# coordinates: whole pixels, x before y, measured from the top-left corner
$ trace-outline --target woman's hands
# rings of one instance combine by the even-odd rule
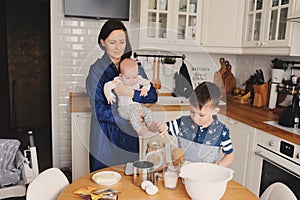
[[[117,97],[113,96],[107,99],[109,105],[110,104],[115,103],[116,102],[116,98]]]
[[[114,90],[117,95],[120,96],[128,96],[132,98],[134,97],[134,90],[129,88],[126,86],[120,83],[117,83]],[[139,89],[140,93],[141,94],[139,95],[144,97],[148,95],[148,91],[147,89],[142,87],[143,88]]]
[[[132,98],[134,97],[134,90],[129,88],[126,86],[120,83],[118,83],[115,87],[114,92],[119,96],[128,96]]]
[[[148,90],[146,88],[142,87],[140,90],[140,96],[143,96],[144,97],[148,95]]]

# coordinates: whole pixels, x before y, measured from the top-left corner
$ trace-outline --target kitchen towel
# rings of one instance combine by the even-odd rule
[[[182,96],[188,98],[189,98],[192,92],[193,92],[193,88],[191,80],[186,64],[182,60],[182,64],[179,71],[174,74],[175,84],[174,92],[174,96]]]

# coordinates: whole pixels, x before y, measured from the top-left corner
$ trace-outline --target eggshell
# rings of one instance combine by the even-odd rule
[[[150,181],[146,180],[141,183],[141,187],[144,191],[145,190],[147,186],[152,185],[154,184]]]
[[[158,187],[154,185],[150,185],[146,187],[146,193],[150,195],[155,195],[158,191]]]

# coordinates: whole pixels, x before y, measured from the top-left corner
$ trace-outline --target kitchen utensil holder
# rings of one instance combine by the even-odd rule
[[[179,58],[183,60],[186,58],[185,54],[181,55],[183,56],[174,55],[170,55],[154,54],[137,54],[135,51],[133,54],[134,58],[142,57],[146,57],[161,58]]]
[[[257,85],[255,84],[253,85],[254,95],[253,106],[258,107],[263,107],[267,106],[268,98],[268,83],[265,83],[261,85]]]

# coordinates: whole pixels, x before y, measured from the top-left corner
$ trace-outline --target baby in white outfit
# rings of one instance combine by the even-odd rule
[[[140,96],[147,96],[151,86],[150,81],[146,79],[142,78],[142,76],[138,75],[138,65],[135,60],[129,58],[125,58],[120,64],[120,73],[119,77],[115,77],[113,80],[104,84],[104,93],[106,97],[109,104],[116,102],[116,96],[111,92],[117,84],[123,84],[128,87],[132,89],[139,90],[141,91]],[[143,135],[148,132],[147,126],[151,124],[152,122],[152,115],[151,110],[143,106],[139,103],[133,101],[133,97],[125,96],[118,96],[118,107],[119,105],[118,111],[120,116],[125,119],[130,121],[133,127],[139,135]],[[146,126],[143,126],[143,123],[141,121],[141,116],[144,120]]]

